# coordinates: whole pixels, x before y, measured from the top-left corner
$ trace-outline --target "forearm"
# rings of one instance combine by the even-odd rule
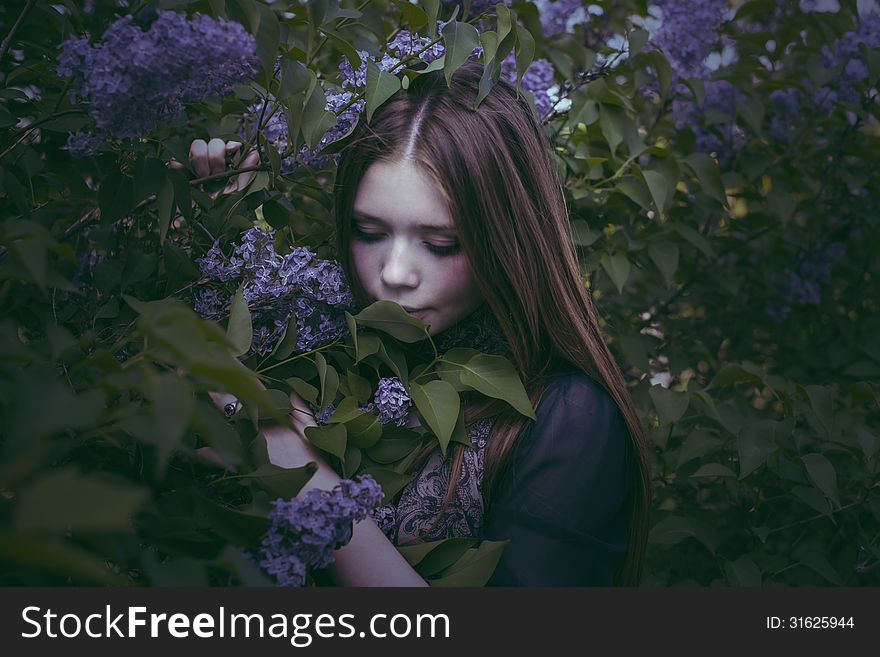
[[[424,579],[412,568],[372,519],[368,517],[362,521],[354,523],[352,537],[349,543],[334,552],[335,562],[323,571],[333,583],[339,586],[396,587],[428,586]],[[318,462],[318,469],[296,497],[301,497],[311,489],[331,490],[342,479],[314,451],[311,446],[307,446],[308,453],[302,453],[303,444],[295,442],[298,438],[293,432],[287,433],[284,429],[273,428],[264,431],[271,462],[282,467],[299,467],[307,460]]]

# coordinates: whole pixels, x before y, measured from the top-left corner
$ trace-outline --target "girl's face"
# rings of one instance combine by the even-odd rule
[[[387,300],[397,302],[429,326],[428,332],[433,335],[449,327],[475,310],[483,302],[469,263],[458,241],[455,226],[440,192],[428,177],[411,161],[375,162],[367,170],[361,182],[354,202],[351,250],[352,263],[357,276],[372,301]]]

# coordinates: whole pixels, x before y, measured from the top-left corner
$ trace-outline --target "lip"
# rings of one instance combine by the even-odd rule
[[[422,316],[426,313],[428,309],[422,308],[411,308],[403,306],[404,310],[405,310],[410,314],[416,316]]]

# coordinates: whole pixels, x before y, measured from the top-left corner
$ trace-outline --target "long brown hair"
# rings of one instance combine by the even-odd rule
[[[602,335],[591,296],[585,288],[571,234],[564,192],[551,158],[549,142],[529,103],[507,82],[499,80],[477,110],[473,110],[483,71],[482,63],[471,60],[455,72],[449,87],[441,70],[421,75],[375,110],[369,125],[363,116],[342,153],[335,182],[335,204],[338,253],[359,304],[371,302],[355,273],[350,256],[353,205],[362,176],[373,162],[410,160],[435,182],[445,198],[483,298],[497,320],[509,346],[509,356],[518,369],[533,405],[539,401],[547,374],[559,361],[568,361],[606,389],[623,414],[632,442],[636,467],[627,501],[630,531],[627,555],[616,575],[618,585],[636,585],[641,577],[651,500],[649,460],[645,437],[626,383]],[[489,506],[507,458],[528,418],[492,399],[466,410],[466,422],[497,414],[485,454],[483,488],[485,507]],[[438,519],[454,496],[465,451],[456,451],[451,485]],[[433,447],[427,444],[423,456]]]

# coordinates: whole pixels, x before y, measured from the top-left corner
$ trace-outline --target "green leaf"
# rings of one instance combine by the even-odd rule
[[[367,449],[376,445],[382,435],[382,427],[377,416],[371,413],[358,411],[355,417],[346,421],[345,423],[348,433],[348,443],[350,447],[355,447],[361,449]]]
[[[662,217],[665,213],[670,201],[674,194],[675,186],[675,180],[667,178],[663,173],[651,170],[643,170],[643,175],[655,206]]]
[[[283,335],[276,345],[271,354],[272,357],[278,360],[284,360],[291,356],[295,350],[297,345],[298,335],[296,316],[291,316],[285,328]]]
[[[668,516],[654,525],[649,534],[649,543],[668,546],[675,545],[686,538],[693,537],[703,544],[713,555],[720,543],[720,538],[712,527],[694,518],[688,518],[677,516]]]
[[[613,158],[618,148],[622,142],[627,146],[629,157],[635,157],[642,153],[646,147],[640,136],[632,119],[627,116],[623,108],[603,102],[600,106],[599,117],[600,128],[607,141]]]
[[[763,379],[755,373],[745,368],[738,364],[724,366],[714,377],[705,390],[723,387],[741,382],[761,383]]]
[[[26,488],[18,496],[18,502],[15,507],[13,524],[16,529],[23,532],[124,532],[132,530],[132,517],[149,497],[148,490],[123,481],[117,481],[98,473],[84,475],[71,466],[49,471]]]
[[[302,116],[302,132],[306,145],[313,150],[326,133],[338,121],[335,113],[326,110],[326,97],[322,86],[315,76],[314,72],[310,71],[313,80],[304,102]]]
[[[346,383],[348,387],[349,393],[361,402],[368,402],[372,395],[371,385],[368,380],[358,374],[352,369],[348,369],[346,375]]]
[[[112,571],[104,560],[68,541],[56,540],[43,536],[29,536],[17,533],[0,533],[0,556],[5,561],[28,565],[42,572],[59,574],[78,583],[84,582],[121,587],[127,585],[127,579]]]
[[[246,353],[251,347],[253,332],[251,314],[243,295],[243,288],[239,287],[234,296],[231,304],[230,315],[226,335],[233,347],[234,353],[237,357]]]
[[[282,498],[286,500],[294,498],[311,478],[318,467],[313,462],[297,468],[283,468],[270,463],[264,463],[251,472],[246,474],[242,478],[256,483],[274,498]]]
[[[708,154],[702,153],[692,153],[683,160],[693,171],[704,191],[711,197],[726,207],[728,204],[718,165]]]
[[[367,60],[365,96],[366,102],[366,112],[367,122],[369,123],[375,110],[396,93],[401,87],[401,80],[396,76],[385,71],[380,70],[373,60]]]
[[[418,410],[438,439],[442,453],[445,457],[447,447],[450,440],[458,418],[460,403],[459,395],[453,387],[445,381],[435,380],[423,385],[411,383],[409,392]]]
[[[669,242],[653,242],[649,248],[649,253],[651,258],[657,266],[666,281],[667,288],[672,286],[679,263],[679,252],[678,247],[675,243]]]
[[[412,33],[416,32],[428,23],[428,16],[422,8],[413,4],[407,0],[393,0],[394,3],[401,12],[409,26],[409,31]]]
[[[324,451],[334,455],[342,461],[344,457],[347,444],[347,430],[345,424],[332,424],[323,426],[312,426],[304,428],[306,436],[313,445]]]
[[[408,343],[416,342],[425,338],[427,326],[417,318],[410,315],[398,304],[391,301],[381,300],[375,302],[364,309],[355,317],[358,324],[379,330],[389,334],[401,341]]]
[[[689,226],[676,223],[666,223],[668,227],[675,230],[686,240],[690,242],[710,259],[714,260],[716,257],[713,249],[706,239],[698,232]]]
[[[573,96],[571,109],[568,120],[570,128],[575,128],[578,124],[582,123],[586,126],[591,125],[599,120],[599,105],[595,100],[591,99],[582,91],[578,90]]]
[[[334,401],[338,390],[339,382],[339,378],[338,373],[334,367],[328,364],[322,353],[316,351],[315,356],[315,363],[319,377],[321,392],[321,407],[323,408]]]
[[[837,586],[843,585],[840,575],[824,555],[817,551],[809,551],[798,556],[799,561],[803,564],[809,567],[828,581]]]
[[[101,183],[98,195],[98,199],[102,222],[111,223],[121,218],[130,211],[133,204],[133,180],[113,169]]]
[[[314,405],[318,406],[318,398],[319,390],[302,379],[295,377],[286,379],[286,381],[297,394],[307,401]]]
[[[259,8],[259,26],[255,34],[257,47],[257,54],[267,75],[273,76],[275,63],[277,57],[280,38],[280,27],[278,19],[274,11],[263,3],[255,3]]]
[[[689,393],[685,392],[673,391],[658,384],[649,387],[649,394],[653,402],[661,423],[665,424],[678,421],[683,416],[689,405],[690,399]]]
[[[744,557],[742,557],[733,562],[727,561],[725,564],[725,572],[728,582],[731,586],[742,587],[760,587],[762,584],[762,576],[761,571],[753,561]]]
[[[534,58],[535,48],[535,40],[529,31],[520,23],[515,23],[516,35],[516,53],[515,58],[516,62],[517,74],[516,89],[520,90],[522,77],[526,73]]]
[[[479,353],[473,356],[465,363],[455,363],[450,361],[450,357],[448,353],[442,357],[452,368],[457,365],[460,370],[459,375],[461,383],[490,397],[500,399],[508,403],[521,414],[531,419],[536,419],[533,408],[519,375],[511,362],[504,357]]]
[[[170,179],[166,177],[162,185],[161,191],[159,192],[157,205],[158,221],[160,236],[160,244],[164,244],[165,239],[170,223],[175,205],[175,195],[174,186]]]
[[[636,28],[636,29],[631,30],[628,36],[629,46],[629,56],[632,57],[639,53],[647,43],[649,38],[649,32],[646,30]]]
[[[446,54],[444,69],[447,86],[451,85],[452,76],[467,60],[474,49],[479,43],[479,31],[472,25],[458,21],[450,21],[442,29]]]
[[[719,463],[710,463],[702,466],[689,477],[712,477],[716,476],[723,477],[729,477],[733,478],[737,476],[731,469]]]
[[[353,71],[358,71],[362,61],[356,48],[344,37],[338,33],[325,27],[320,29],[347,58]],[[418,28],[413,28],[413,31]]]
[[[408,474],[402,474],[387,468],[382,468],[371,467],[362,469],[362,474],[368,474],[372,476],[382,488],[384,495],[382,503],[387,504],[395,497],[398,492],[412,480],[412,475]]]
[[[586,221],[580,219],[576,219],[571,222],[572,237],[575,244],[586,247],[591,245],[597,241],[602,234],[596,231],[592,231]]]
[[[428,36],[433,41],[437,35],[437,20],[440,9],[440,0],[422,0],[422,4],[425,8],[427,19]]]
[[[610,254],[604,252],[599,262],[621,294],[624,286],[629,277],[631,266],[629,260],[626,255],[620,253]]]
[[[309,71],[304,64],[295,59],[288,57],[283,57],[281,64],[282,81],[278,95],[278,99],[289,102],[292,95],[307,92],[311,84],[312,79]]]
[[[836,473],[834,467],[826,457],[819,453],[811,453],[802,456],[801,459],[813,483],[839,507],[840,505]]]
[[[483,540],[477,548],[469,550],[460,559],[440,573],[439,577],[429,580],[429,584],[433,587],[483,587],[488,582],[495,570],[505,548],[510,541],[495,541]]]
[[[739,455],[740,469],[739,479],[743,479],[765,463],[768,458],[777,451],[777,430],[781,429],[781,423],[765,419],[741,429],[737,438],[737,447]]]

